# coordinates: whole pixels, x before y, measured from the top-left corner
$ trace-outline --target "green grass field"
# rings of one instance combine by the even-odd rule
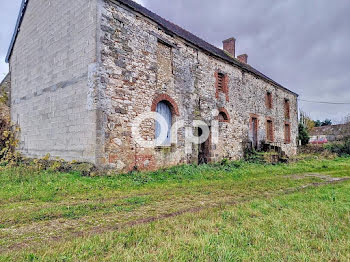
[[[183,166],[155,172],[99,177],[84,177],[77,173],[66,174],[44,171],[37,171],[22,167],[12,168],[0,167],[0,261],[210,261],[350,261],[350,179],[350,158],[324,159],[311,158],[291,164],[265,165],[242,162],[197,166]]]

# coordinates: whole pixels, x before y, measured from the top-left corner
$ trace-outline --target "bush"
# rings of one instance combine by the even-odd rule
[[[10,128],[7,120],[0,117],[0,150],[1,152],[4,147],[5,149],[6,141],[3,136],[4,132],[9,130]]]
[[[325,148],[331,152],[336,154],[339,156],[349,156],[350,154],[350,137],[346,137],[343,142],[336,142],[325,145]]]
[[[0,162],[11,163],[18,158],[18,154],[15,153],[15,149],[18,145],[17,134],[20,129],[15,126],[11,126],[10,119],[10,108],[6,105],[8,98],[5,92],[0,95]]]
[[[246,148],[244,151],[244,160],[251,163],[257,163],[261,164],[265,163],[264,159],[264,155],[263,154],[258,152],[254,149]]]
[[[306,127],[301,123],[299,125],[299,140],[301,140],[301,144],[303,145],[307,145],[309,143],[310,137],[308,133],[308,131]]]
[[[0,162],[5,161],[10,163],[15,162],[20,158],[20,155],[16,153],[16,146],[17,148],[19,142],[16,135],[19,131],[19,128],[12,126],[14,127],[9,126],[11,127],[5,127],[4,130],[1,130],[0,145]]]
[[[308,144],[299,148],[299,153],[304,154],[320,154],[327,150],[323,145],[317,144]]]

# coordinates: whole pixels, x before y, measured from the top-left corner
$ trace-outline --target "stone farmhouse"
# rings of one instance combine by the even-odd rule
[[[136,169],[149,170],[186,163],[197,163],[241,158],[246,147],[260,148],[266,145],[278,147],[288,155],[295,155],[297,147],[297,94],[285,88],[249,65],[245,54],[236,57],[234,37],[223,41],[223,50],[214,46],[130,0],[23,0],[15,31],[7,57],[10,67],[12,91],[11,96],[11,119],[21,127],[19,151],[29,157],[40,157],[47,154],[67,160],[88,161],[102,167],[111,167],[124,172]],[[163,114],[169,124],[182,120],[185,126],[177,131],[177,143],[166,143],[150,148],[143,147],[136,142],[132,132],[132,123],[141,113],[156,112]],[[219,122],[218,141],[213,142],[210,134],[209,139],[199,144],[193,143],[191,152],[186,151],[186,128],[199,135],[202,131],[200,127],[193,127],[193,120],[200,120],[206,123],[210,131],[215,121]],[[157,131],[157,125],[154,120],[142,124],[141,134],[144,139],[153,140]]]

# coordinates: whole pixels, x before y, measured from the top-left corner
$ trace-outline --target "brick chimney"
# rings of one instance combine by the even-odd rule
[[[237,57],[239,61],[241,61],[243,63],[247,64],[248,56],[247,54],[243,54],[241,55],[240,55]]]
[[[223,50],[227,52],[233,57],[235,57],[235,45],[236,39],[233,37],[223,41]]]

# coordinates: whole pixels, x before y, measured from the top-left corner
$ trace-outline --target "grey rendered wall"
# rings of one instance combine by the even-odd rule
[[[12,78],[11,115],[12,121],[21,127],[19,151],[29,157],[40,157],[50,153],[52,157],[59,157],[69,160],[75,160],[95,162],[96,148],[96,112],[94,105],[93,79],[96,60],[96,30],[97,12],[96,0],[57,0],[53,1],[43,0],[30,0],[10,60],[10,69]]]

